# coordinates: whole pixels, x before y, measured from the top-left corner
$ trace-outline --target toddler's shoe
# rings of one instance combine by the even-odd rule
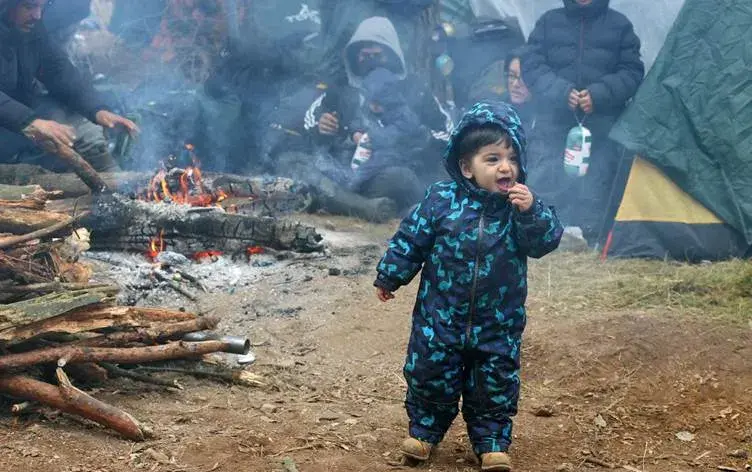
[[[492,452],[481,455],[481,470],[485,472],[511,472],[511,460],[508,454],[504,452]]]
[[[433,445],[411,437],[409,437],[403,441],[401,449],[402,453],[407,457],[419,461],[424,461],[428,460],[432,451]]]

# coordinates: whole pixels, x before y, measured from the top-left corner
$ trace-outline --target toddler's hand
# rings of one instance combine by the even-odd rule
[[[391,292],[383,288],[379,287],[377,289],[377,295],[380,301],[385,302],[395,298],[394,294]]]
[[[527,212],[532,208],[534,201],[533,195],[529,188],[523,184],[517,183],[509,190],[508,197],[513,206],[520,212]]]

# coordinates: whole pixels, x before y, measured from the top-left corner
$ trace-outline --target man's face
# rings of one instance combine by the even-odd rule
[[[377,45],[373,45],[369,46],[365,46],[359,50],[357,58],[358,63],[362,64],[370,62],[379,63],[385,63],[386,59],[383,48]]]
[[[15,7],[9,10],[8,15],[8,19],[11,24],[19,30],[23,32],[29,32],[41,21],[43,9],[47,2],[46,0],[21,0]]]

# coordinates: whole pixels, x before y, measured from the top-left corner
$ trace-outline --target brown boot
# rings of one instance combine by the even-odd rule
[[[492,452],[481,455],[481,470],[485,472],[511,472],[511,461],[509,455],[504,452]]]
[[[411,437],[409,437],[403,441],[401,449],[402,453],[407,457],[419,461],[424,461],[428,460],[432,451],[433,445]]]

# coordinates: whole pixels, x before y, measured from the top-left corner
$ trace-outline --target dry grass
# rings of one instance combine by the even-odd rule
[[[593,254],[574,254],[561,252],[531,263],[531,300],[545,308],[564,314],[593,311],[631,309],[640,310],[663,310],[678,314],[728,319],[733,322],[747,322],[752,320],[752,262],[737,260],[708,264],[691,265],[672,262],[633,259],[602,262]]]

